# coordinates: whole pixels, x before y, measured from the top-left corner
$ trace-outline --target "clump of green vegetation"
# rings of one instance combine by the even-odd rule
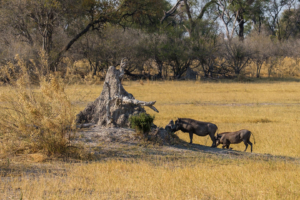
[[[146,135],[150,132],[151,128],[151,124],[152,125],[155,118],[155,116],[152,116],[148,114],[144,113],[140,113],[139,115],[134,115],[129,118],[130,124],[131,124],[131,128],[135,129],[137,133],[141,133],[145,135]]]

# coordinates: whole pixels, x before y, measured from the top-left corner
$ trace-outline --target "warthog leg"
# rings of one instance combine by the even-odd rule
[[[211,147],[216,147],[216,140],[214,134],[211,134],[209,135],[213,143]]]
[[[227,139],[225,143],[226,144],[226,148],[229,149],[230,143],[229,139],[228,141]]]
[[[230,143],[230,141],[229,140],[225,140],[225,141],[222,147],[224,150],[225,146],[228,150],[229,149]]]
[[[246,146],[244,151],[246,151],[248,146],[248,141],[244,141],[245,146]],[[251,143],[251,147],[252,149],[252,145]]]
[[[193,137],[193,133],[191,132],[189,132],[190,142],[191,145],[192,143]]]
[[[249,145],[250,143],[251,149],[251,153],[252,151],[252,144],[249,140],[248,143]]]
[[[230,144],[225,144],[221,147],[224,149],[225,148],[229,149]],[[231,149],[232,149],[232,148],[231,147]]]

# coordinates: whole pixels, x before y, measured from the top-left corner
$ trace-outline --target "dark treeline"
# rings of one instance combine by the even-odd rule
[[[153,79],[193,79],[200,76],[208,78],[232,78],[242,76],[249,76],[260,77],[263,66],[267,69],[267,76],[298,76],[300,69],[299,57],[300,49],[300,9],[298,0],[179,0],[173,4],[164,0],[0,0],[0,67],[3,69],[10,64],[17,65],[16,54],[24,59],[29,69],[41,66],[41,54],[47,59],[47,67],[43,70],[47,73],[58,71],[64,77],[70,66],[79,61],[85,61],[87,68],[83,71],[76,71],[82,76],[89,74],[94,75],[104,72],[111,65],[118,66],[122,58],[127,57],[129,66],[125,70],[128,77],[136,79],[146,78]],[[292,63],[287,70],[283,63],[287,57]],[[1,82],[9,82],[8,78],[1,74],[0,78]]]

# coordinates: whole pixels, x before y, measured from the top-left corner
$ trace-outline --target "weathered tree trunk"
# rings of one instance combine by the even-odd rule
[[[77,115],[76,121],[78,124],[85,123],[92,123],[97,124],[101,126],[112,127],[129,127],[129,118],[131,115],[135,115],[145,111],[142,106],[147,106],[157,112],[159,111],[154,107],[155,101],[151,102],[145,102],[134,99],[133,95],[127,92],[123,87],[121,83],[122,78],[124,74],[125,63],[122,61],[120,70],[116,70],[116,68],[112,66],[108,69],[106,76],[105,81],[101,95],[92,103],[88,104],[86,108]]]

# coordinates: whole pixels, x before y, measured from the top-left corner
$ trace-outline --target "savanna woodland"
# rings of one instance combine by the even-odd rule
[[[300,0],[0,0],[0,199],[185,199],[300,199],[300,118]],[[234,138],[228,136],[242,129],[251,138],[244,140],[245,134]]]

